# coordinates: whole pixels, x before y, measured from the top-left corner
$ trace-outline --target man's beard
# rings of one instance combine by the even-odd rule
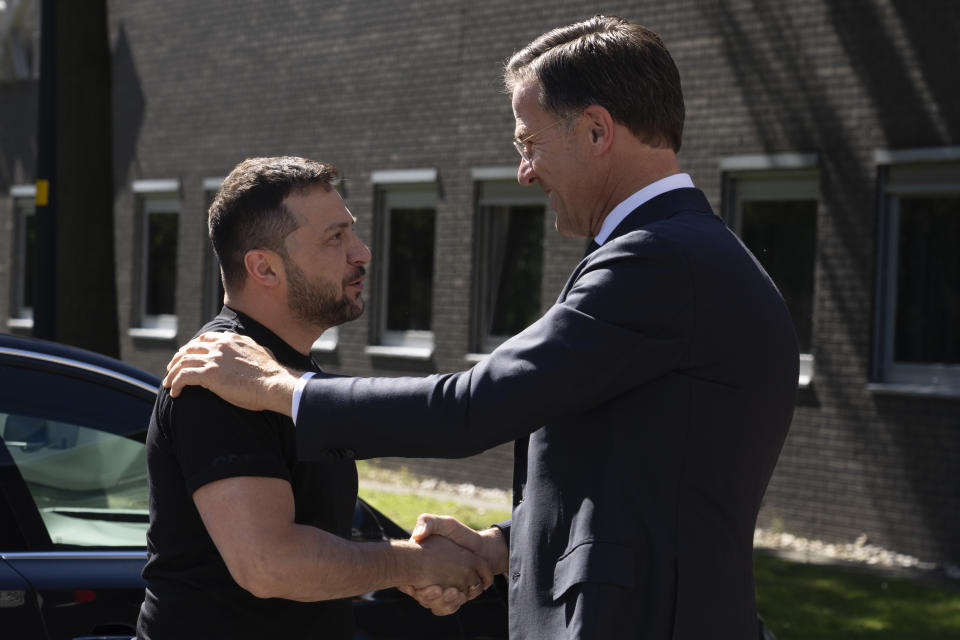
[[[304,272],[291,260],[284,260],[288,281],[288,306],[293,315],[297,318],[324,329],[355,319],[362,314],[364,306],[363,300],[359,296],[353,301],[346,296],[344,289],[347,284],[355,281],[365,274],[364,267],[355,267],[339,286],[331,283],[314,283],[309,280]]]

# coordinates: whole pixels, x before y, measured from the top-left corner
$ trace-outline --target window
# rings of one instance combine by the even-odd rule
[[[143,338],[174,339],[177,332],[177,320],[175,302],[176,287],[179,208],[179,183],[175,180],[145,180],[136,182],[134,186],[140,208],[138,255],[139,276],[136,314],[139,319],[139,327],[130,330],[131,336]]]
[[[100,377],[86,369],[87,363],[57,371],[56,356],[18,365],[1,364],[5,382],[0,395],[0,461],[8,456],[19,472],[17,481],[5,486],[7,497],[20,496],[23,488],[35,505],[52,544],[86,547],[144,547],[148,518],[148,488],[143,438],[155,395],[146,384],[139,388],[115,378]],[[58,402],[49,402],[51,392],[58,398]]]
[[[371,354],[427,359],[433,354],[433,336],[431,325],[436,212],[437,204],[436,170],[420,170],[374,172],[373,180],[377,188],[376,232],[378,256],[376,276],[375,306],[373,318],[378,346],[366,349]]]
[[[489,353],[505,340],[524,329],[540,317],[543,270],[545,202],[542,192],[520,186],[513,177],[517,171],[511,167],[509,180],[490,180],[477,183],[477,208],[475,224],[476,251],[475,256],[473,349],[480,353]]]
[[[927,150],[878,151],[876,155],[880,187],[880,218],[878,252],[877,356],[875,360],[874,377],[878,382],[914,390],[955,394],[960,392],[960,255],[954,246],[960,235],[960,147]]]
[[[778,287],[791,313],[798,336],[800,355],[799,385],[809,385],[813,376],[813,336],[814,284],[819,188],[815,156],[785,154],[772,156],[742,156],[725,159],[720,165],[724,171],[725,189],[724,206],[729,224],[759,261]]]
[[[39,26],[38,11],[32,4],[40,5],[20,0],[0,0],[0,74],[0,82],[37,78],[39,74]]]
[[[148,502],[145,450],[143,443],[76,424],[22,415],[0,413],[0,431],[2,438],[32,497],[54,544],[89,546],[142,546],[145,533]]]
[[[13,201],[13,231],[14,237],[11,268],[12,274],[11,290],[12,298],[11,316],[7,323],[10,328],[30,329],[33,325],[33,282],[36,240],[35,239],[35,198],[36,188],[32,185],[16,185],[11,190]]]

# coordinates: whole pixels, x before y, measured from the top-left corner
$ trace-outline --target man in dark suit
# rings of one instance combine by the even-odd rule
[[[677,162],[684,112],[678,72],[662,41],[649,30],[617,18],[599,17],[546,33],[511,58],[506,70],[506,83],[513,96],[520,183],[539,186],[548,194],[561,234],[594,238],[590,251],[573,271],[556,304],[540,319],[469,371],[421,378],[341,378],[319,375],[308,380],[274,362],[251,341],[209,334],[179,352],[165,381],[176,395],[183,384],[200,384],[244,407],[273,409],[295,417],[300,457],[466,456],[510,440],[516,440],[513,521],[476,533],[451,519],[427,517],[414,535],[443,534],[483,555],[496,571],[508,574],[511,638],[735,638],[752,639],[759,635],[752,574],[752,538],[759,506],[791,421],[797,381],[798,349],[791,319],[779,293],[762,268],[716,215]],[[430,588],[410,593],[439,612],[454,610],[464,597]]]

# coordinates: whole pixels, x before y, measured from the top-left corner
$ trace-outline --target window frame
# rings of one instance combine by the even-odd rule
[[[176,179],[163,179],[159,180],[139,180],[134,182],[133,189],[136,201],[137,229],[134,243],[135,251],[136,278],[134,282],[134,325],[128,329],[128,334],[135,338],[155,340],[176,340],[178,329],[178,316],[176,312],[177,288],[174,284],[174,314],[149,314],[146,309],[147,301],[149,227],[148,220],[150,215],[164,213],[172,213],[178,216],[177,245],[177,254],[176,263],[179,264],[181,201],[180,181]]]
[[[899,362],[895,360],[896,312],[899,266],[898,261],[900,209],[903,196],[934,197],[938,195],[960,196],[960,146],[895,150],[875,150],[874,157],[877,173],[877,203],[878,211],[873,364],[869,386],[872,391],[903,394],[960,396],[960,364]]]
[[[440,197],[437,169],[406,169],[398,170],[374,171],[371,175],[375,196],[375,236],[378,256],[374,263],[375,280],[372,298],[371,331],[372,343],[365,347],[367,355],[394,357],[418,360],[428,360],[433,357],[434,343],[434,330],[408,330],[402,331],[388,330],[386,326],[390,295],[389,282],[391,210],[401,208],[431,208],[434,212],[434,231],[436,227]],[[432,260],[436,258],[436,236],[435,232]],[[433,308],[430,313],[432,326]],[[434,286],[434,277],[430,286]]]
[[[488,243],[487,224],[484,215],[484,208],[492,206],[543,206],[543,220],[548,218],[549,202],[542,191],[521,186],[516,180],[516,167],[480,167],[472,170],[471,175],[474,185],[475,200],[474,215],[474,255],[472,285],[471,326],[471,352],[467,354],[467,361],[480,361],[512,335],[492,335],[486,321],[488,292],[493,285],[487,276]],[[542,306],[543,286],[542,275],[536,293],[538,297],[538,308]],[[542,262],[547,248],[543,246]],[[545,235],[541,241],[545,245]]]
[[[742,204],[747,201],[816,201],[818,219],[822,204],[818,158],[816,154],[786,153],[782,154],[731,156],[721,159],[720,166],[722,181],[724,215],[728,225],[738,237],[742,237]],[[815,376],[816,320],[817,295],[816,279],[814,275],[813,303],[811,309],[811,348],[809,353],[799,353],[798,387],[805,388],[812,384]],[[818,261],[819,247],[815,240],[814,253],[814,270]]]
[[[33,307],[25,307],[26,289],[25,282],[27,253],[26,246],[26,217],[36,215],[36,186],[31,184],[20,184],[11,186],[10,194],[13,216],[13,244],[11,254],[11,288],[10,292],[11,304],[7,325],[10,329],[30,331],[33,327]],[[30,202],[29,206],[23,207],[24,202]]]

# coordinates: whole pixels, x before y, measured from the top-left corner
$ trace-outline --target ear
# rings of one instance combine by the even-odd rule
[[[244,257],[244,264],[247,276],[251,281],[261,286],[269,288],[278,286],[281,282],[282,262],[279,255],[272,251],[259,249],[247,251]]]
[[[614,123],[612,117],[607,109],[600,105],[596,104],[587,107],[584,111],[584,115],[590,136],[589,141],[594,155],[601,155],[607,152],[613,143],[615,134]]]

